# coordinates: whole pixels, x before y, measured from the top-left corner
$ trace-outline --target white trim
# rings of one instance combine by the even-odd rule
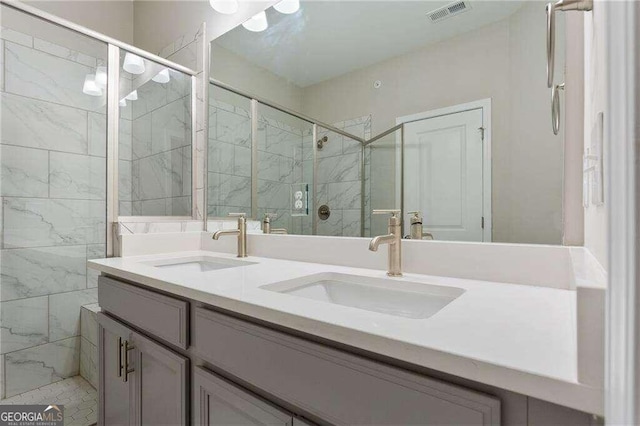
[[[601,29],[605,38],[605,57],[600,59],[606,62],[606,101],[604,121],[605,142],[609,147],[609,154],[606,159],[608,232],[608,275],[609,279],[607,295],[605,411],[606,424],[627,425],[638,424],[640,420],[640,316],[639,308],[640,284],[637,271],[639,256],[637,248],[638,229],[636,224],[638,220],[636,182],[639,172],[636,149],[639,137],[635,133],[637,93],[636,82],[636,53],[639,47],[636,20],[640,14],[637,2],[624,2],[605,1],[596,3],[593,13],[604,13],[605,23]]]
[[[492,145],[491,108],[492,98],[483,99],[466,103],[409,115],[396,118],[396,124],[405,124],[416,121],[478,109],[482,109],[482,117],[484,130],[483,153],[483,215],[484,219],[483,242],[492,242]],[[396,178],[398,179],[400,171],[396,171]]]

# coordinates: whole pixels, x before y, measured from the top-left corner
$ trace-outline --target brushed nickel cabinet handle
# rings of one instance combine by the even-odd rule
[[[118,337],[118,353],[117,357],[118,361],[118,366],[117,377],[122,377],[123,366],[122,363],[122,350],[123,346],[122,339],[121,337]]]
[[[124,364],[123,368],[124,372],[123,378],[123,382],[128,382],[128,377],[129,373],[135,372],[135,368],[129,368],[129,352],[136,348],[132,345],[129,345],[129,344],[128,340],[125,340],[124,345]]]

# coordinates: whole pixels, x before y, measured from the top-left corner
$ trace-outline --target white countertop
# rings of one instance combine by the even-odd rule
[[[599,415],[603,414],[603,390],[580,384],[577,379],[577,358],[576,292],[571,290],[412,274],[406,274],[401,280],[462,288],[466,292],[428,319],[409,319],[311,300],[261,289],[265,285],[323,272],[333,272],[382,278],[387,278],[383,271],[255,257],[244,258],[256,265],[203,272],[187,273],[155,267],[141,262],[197,256],[208,256],[235,259],[234,255],[205,251],[194,251],[165,254],[95,260],[89,262],[91,268],[154,288],[303,332],[414,364]]]

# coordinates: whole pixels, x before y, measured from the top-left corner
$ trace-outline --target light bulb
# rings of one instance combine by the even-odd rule
[[[164,84],[169,82],[170,81],[170,77],[169,70],[166,68],[162,70],[155,76],[151,79],[155,82]]]
[[[255,15],[251,18],[242,24],[244,28],[250,31],[255,32],[260,32],[265,30],[268,28],[268,24],[266,15],[267,14],[263,11]]]
[[[132,74],[141,74],[145,71],[145,67],[143,59],[131,53],[126,53],[123,66],[124,70]]]
[[[138,98],[137,90],[134,90],[124,98],[124,99],[128,100],[133,101],[137,100]]]
[[[96,85],[100,88],[102,89],[106,88],[107,84],[107,70],[106,66],[99,66],[96,68],[95,81]]]
[[[95,81],[95,74],[87,74],[84,81],[83,89],[83,93],[92,96],[102,96],[102,90],[98,86]]]
[[[300,7],[300,3],[299,0],[284,0],[274,5],[274,9],[279,12],[285,14],[292,14],[298,11]]]
[[[126,107],[127,103],[126,102],[126,98],[124,98],[119,101],[119,106],[122,107]]]
[[[210,0],[209,2],[211,7],[216,11],[223,14],[234,14],[238,9],[238,4],[237,0]]]

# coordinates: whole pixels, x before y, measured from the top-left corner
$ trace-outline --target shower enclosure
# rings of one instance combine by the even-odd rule
[[[0,400],[79,374],[85,368],[97,368],[96,340],[83,337],[80,327],[81,306],[97,302],[97,275],[86,267],[87,260],[114,255],[114,236],[119,216],[156,216],[191,217],[193,98],[196,72],[25,5],[2,2],[0,6],[1,17],[0,58],[0,159],[1,169],[0,192],[0,320],[2,331],[0,342]]]
[[[272,227],[286,229],[289,234],[360,237],[386,232],[386,227],[377,226],[379,218],[372,219],[371,212],[373,208],[401,208],[400,191],[401,177],[402,124],[376,137],[371,138],[371,116],[366,116],[329,125],[297,112],[243,92],[217,80],[210,79],[209,102],[208,184],[207,212],[209,218],[222,218],[233,212],[243,212],[257,220],[262,220],[267,213],[271,216]]]

